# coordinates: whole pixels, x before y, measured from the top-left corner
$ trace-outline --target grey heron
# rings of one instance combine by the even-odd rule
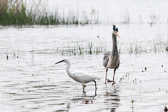
[[[110,51],[104,53],[103,61],[103,65],[106,69],[106,73],[105,82],[106,85],[106,81],[111,82],[109,79],[107,81],[107,75],[108,69],[114,69],[113,79],[112,82],[113,82],[112,85],[116,82],[114,80],[116,69],[118,69],[120,63],[120,59],[117,47],[117,37],[121,38],[120,37],[118,33],[118,28],[114,25],[113,25],[112,40],[112,49],[111,53]]]
[[[79,72],[75,72],[77,73],[73,72],[73,73],[69,71],[71,70],[69,70],[71,65],[71,64],[69,60],[65,59],[62,60],[54,64],[57,64],[63,62],[65,62],[67,64],[66,71],[70,78],[71,78],[76,81],[80,83],[82,83],[83,88],[83,92],[84,92],[84,88],[86,83],[93,82],[95,83],[95,92],[97,88],[96,84],[96,80],[101,79],[100,77],[92,75],[86,74]]]

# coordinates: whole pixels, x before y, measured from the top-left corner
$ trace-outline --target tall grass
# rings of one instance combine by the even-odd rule
[[[15,1],[9,0],[11,1],[5,0],[0,0],[0,24],[3,25],[19,25],[32,24],[32,18],[30,14],[26,13],[26,8],[22,1],[21,0],[19,1]]]
[[[91,17],[90,19],[85,15],[83,15],[82,19],[80,19],[78,14],[74,14],[73,15],[73,11],[69,11],[72,12],[69,16],[65,17],[64,14],[59,14],[57,10],[55,13],[51,13],[47,12],[42,9],[37,11],[35,7],[37,7],[41,6],[36,4],[29,9],[26,7],[25,2],[24,4],[22,0],[0,0],[0,25],[20,25],[18,26],[25,25],[57,25],[61,24],[65,25],[74,24],[78,25],[79,24],[93,24],[98,23],[98,19],[94,20],[92,20],[96,18]],[[95,16],[95,11],[94,12],[93,10],[91,15]],[[41,4],[40,2],[39,0],[39,4]],[[38,6],[35,6],[36,5]]]
[[[74,12],[76,11],[69,10],[69,12],[65,12],[66,13],[68,13],[68,15],[64,14],[64,12],[60,13],[57,12],[59,11],[52,12],[54,13],[46,12],[45,8],[46,8],[42,2],[41,0],[33,0],[37,2],[36,3],[29,7],[27,7],[27,4],[23,2],[23,0],[0,0],[0,25],[20,25],[18,26],[27,25],[57,25],[61,24],[65,25],[69,25],[76,24],[74,25],[85,24],[97,24],[101,23],[101,20],[99,20],[99,16],[95,9],[91,9],[90,13],[84,11],[82,12],[77,11],[77,13]],[[159,21],[159,16],[154,14],[150,14],[148,20],[149,18],[149,22],[144,19],[142,15],[138,15],[140,25],[141,24],[149,24],[152,28],[152,25],[158,23],[163,23]],[[129,24],[134,23],[134,20],[128,11],[125,11],[123,15],[121,15],[121,20],[116,24]],[[115,21],[107,21],[109,22],[116,23]],[[42,4],[44,7],[40,8],[41,6]],[[167,18],[167,22],[168,24],[168,20]]]
[[[166,49],[168,52],[168,46],[167,48],[168,42],[164,42],[161,40],[154,40],[152,41],[145,41],[139,42],[123,43],[119,43],[119,49],[121,53],[137,54],[145,53],[149,53],[153,52],[155,53],[160,52],[164,52]]]
[[[152,40],[154,41],[145,41],[139,42],[123,43],[118,43],[118,47],[119,53],[123,54],[127,53],[132,54],[138,54],[149,53],[153,53],[164,52],[166,49],[168,52],[168,47],[166,47],[168,44],[168,42],[163,42],[159,41]],[[55,54],[68,55],[96,55],[105,53],[107,51],[106,46],[102,44],[94,44],[91,42],[89,42],[84,45],[76,44],[78,45],[66,46],[58,47],[54,52]],[[111,49],[107,50],[109,51],[111,51]]]
[[[120,54],[126,54],[124,53],[135,54],[152,53],[156,53],[168,51],[168,46],[167,48],[168,42],[168,41],[166,42],[165,40],[165,42],[160,38],[161,39],[156,39],[149,41],[135,41],[128,43],[118,43],[118,49]],[[105,53],[107,51],[111,51],[111,46],[110,49],[107,49],[106,44],[96,43],[90,42],[88,42],[84,44],[79,44],[79,43],[71,45],[69,45],[58,47],[57,48],[54,52],[55,54],[68,55],[96,55]]]
[[[105,51],[107,50],[101,45],[102,46],[98,45],[95,45],[91,42],[90,42],[85,46],[83,46],[78,44],[74,46],[65,46],[62,48],[63,47],[57,48],[58,49],[54,52],[57,54],[66,55],[90,55],[97,54],[101,54]]]

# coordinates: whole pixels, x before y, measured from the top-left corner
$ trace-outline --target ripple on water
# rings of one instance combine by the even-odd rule
[[[11,31],[10,35],[7,39],[5,34],[9,34],[5,32],[3,38],[0,42],[0,52],[0,62],[1,60],[0,69],[0,107],[8,108],[7,110],[11,111],[13,110],[17,112],[37,111],[41,112],[42,111],[48,112],[55,111],[66,111],[77,112],[81,111],[96,112],[104,112],[108,111],[117,112],[125,112],[136,111],[147,112],[151,111],[154,112],[163,111],[164,106],[168,104],[168,93],[167,84],[168,77],[167,72],[163,72],[168,69],[168,58],[167,53],[163,52],[156,53],[128,54],[121,53],[121,64],[119,69],[117,69],[116,76],[116,83],[113,87],[111,83],[104,85],[105,69],[102,65],[103,54],[93,55],[89,55],[69,56],[55,53],[55,49],[63,43],[65,44],[69,42],[62,36],[55,39],[55,33],[51,37],[46,37],[46,35],[50,34],[51,29],[44,28],[46,34],[39,36],[40,28],[18,30],[9,28]],[[54,66],[54,62],[66,58],[72,61],[71,71],[79,71],[91,73],[103,77],[102,80],[97,81],[97,90],[95,92],[94,83],[88,83],[85,89],[85,93],[82,92],[82,85],[73,81],[66,73],[65,68],[65,64],[61,64],[58,66]],[[108,78],[112,79],[113,70],[108,70]],[[86,35],[86,39],[92,40],[99,45],[98,41]],[[105,41],[101,40],[104,44],[111,42],[111,37]],[[61,29],[58,28],[52,28],[53,33],[54,32]],[[79,39],[83,40],[79,31],[78,35]],[[66,38],[71,39],[71,35],[67,34]],[[6,59],[6,52],[9,56],[9,60]],[[20,57],[18,58],[14,57],[14,53]],[[82,30],[89,30],[82,26]],[[119,47],[122,47],[122,42],[120,42]],[[75,44],[67,44],[72,47]],[[67,30],[71,29],[71,27],[65,28]],[[35,31],[33,35],[29,32]],[[56,44],[54,43],[59,41],[60,43]],[[129,30],[133,27],[129,26]],[[150,35],[146,35],[144,36],[150,37]],[[12,36],[16,34],[19,36]],[[146,71],[143,70],[147,67]],[[161,65],[165,65],[162,68]],[[123,26],[124,28],[128,26]],[[141,30],[139,30],[141,35]],[[61,41],[58,39],[61,38]]]

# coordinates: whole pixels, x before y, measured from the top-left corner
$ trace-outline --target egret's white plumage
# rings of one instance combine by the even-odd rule
[[[80,83],[82,83],[83,87],[83,92],[84,90],[84,84],[87,83],[91,82],[95,82],[95,89],[97,89],[96,84],[96,80],[100,79],[100,77],[93,75],[86,74],[79,72],[72,72],[74,73],[70,72],[69,67],[70,69],[71,63],[70,64],[69,60],[65,59],[60,61],[54,64],[57,64],[63,62],[65,62],[67,64],[66,71],[70,78],[71,78],[76,81]]]

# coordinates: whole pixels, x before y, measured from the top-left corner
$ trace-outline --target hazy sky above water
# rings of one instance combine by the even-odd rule
[[[78,10],[82,12],[83,11],[90,13],[93,8],[95,10],[97,14],[99,14],[101,20],[105,21],[112,21],[117,22],[124,18],[124,16],[130,16],[131,21],[134,22],[138,22],[140,18],[142,18],[142,22],[145,21],[150,21],[150,16],[155,15],[158,22],[167,22],[168,20],[168,13],[167,15],[168,7],[168,1],[166,0],[61,0],[61,3],[60,0],[48,0],[48,1],[47,5],[49,6],[49,10],[51,11],[58,10],[61,12],[61,11],[65,11],[65,12],[69,10],[77,11]]]
[[[91,11],[94,10],[95,10],[95,17],[97,17],[98,16],[100,21],[102,21],[105,23],[109,23],[114,22],[118,23],[123,21],[124,19],[129,17],[131,23],[149,23],[151,20],[151,16],[155,16],[155,18],[156,22],[163,23],[168,23],[168,13],[167,15],[168,7],[168,1],[166,0],[60,0],[41,0],[42,2],[41,6],[45,8],[47,12],[57,12],[61,14],[67,15],[73,15],[71,14],[77,15],[77,12],[79,12],[79,16],[86,14],[89,18],[91,15]],[[29,0],[25,2],[27,2],[27,4],[31,4],[31,2],[29,1],[33,1],[38,3],[38,0]]]

